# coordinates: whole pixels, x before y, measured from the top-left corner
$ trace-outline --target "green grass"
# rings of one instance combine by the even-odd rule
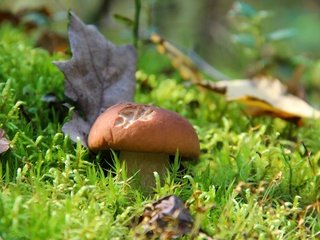
[[[319,236],[320,228],[319,218],[320,178],[320,122],[309,120],[300,129],[282,120],[265,117],[251,118],[245,114],[241,105],[235,103],[227,104],[223,98],[206,91],[198,89],[174,77],[170,79],[161,72],[161,67],[168,67],[168,62],[164,60],[151,49],[142,49],[137,76],[136,102],[150,103],[176,111],[190,120],[198,132],[201,144],[201,156],[198,164],[186,163],[187,173],[179,172],[178,161],[172,168],[162,184],[158,183],[153,194],[145,194],[131,184],[122,167],[118,162],[108,171],[104,171],[100,165],[103,160],[102,155],[93,156],[86,148],[72,142],[61,130],[63,122],[59,120],[59,115],[41,99],[46,94],[53,91],[61,100],[63,96],[63,76],[51,61],[69,57],[58,55],[51,56],[44,50],[34,48],[32,38],[23,34],[21,30],[5,25],[0,28],[0,128],[4,129],[11,142],[11,150],[0,155],[0,239],[131,239],[133,219],[141,214],[145,204],[170,194],[176,194],[186,202],[192,214],[202,229],[217,239],[311,239]],[[150,66],[150,57],[161,59]]]

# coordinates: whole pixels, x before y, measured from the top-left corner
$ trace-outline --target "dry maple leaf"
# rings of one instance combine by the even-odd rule
[[[2,129],[0,129],[0,154],[7,151],[10,147],[10,142],[5,136],[5,131]]]
[[[117,47],[109,41],[92,25],[86,25],[71,11],[70,16],[68,33],[72,54],[72,58],[68,61],[55,63],[58,68],[65,74],[65,95],[75,102],[77,108],[73,115],[72,120],[64,124],[62,129],[64,133],[69,135],[74,142],[79,138],[84,146],[87,146],[87,137],[90,127],[100,113],[113,104],[123,101],[132,101],[134,96],[135,84],[136,54],[134,47],[129,45],[125,46]]]
[[[236,101],[244,103],[246,105],[255,107],[265,111],[269,114],[278,117],[286,119],[297,118],[320,118],[320,111],[311,106],[303,100],[287,92],[287,88],[277,79],[263,78],[251,80],[244,80],[222,81],[216,83],[208,82],[201,82],[199,85],[206,88],[225,95],[228,101]]]

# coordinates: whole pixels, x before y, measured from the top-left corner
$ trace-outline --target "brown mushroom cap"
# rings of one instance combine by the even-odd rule
[[[148,105],[124,102],[117,104],[109,108],[98,117],[92,126],[88,138],[88,146],[93,151],[106,149],[121,150],[136,152],[144,152],[165,153],[173,156],[178,151],[180,156],[189,157],[198,157],[200,152],[199,141],[196,132],[190,123],[185,119],[176,113],[171,111]]]

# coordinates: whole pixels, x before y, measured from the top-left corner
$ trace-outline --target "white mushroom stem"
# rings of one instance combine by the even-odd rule
[[[142,186],[154,187],[155,185],[154,172],[158,172],[159,175],[163,177],[166,173],[169,167],[169,155],[162,153],[150,153],[140,152],[120,151],[119,160],[121,161],[125,161],[127,169],[128,176],[132,176],[138,172],[138,177]]]

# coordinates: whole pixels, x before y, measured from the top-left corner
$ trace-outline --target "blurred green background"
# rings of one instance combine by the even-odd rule
[[[233,41],[235,33],[240,29],[235,30],[235,25],[239,25],[242,20],[236,21],[230,17],[231,10],[235,8],[235,1],[227,0],[202,0],[198,1],[172,0],[141,0],[140,23],[140,36],[147,37],[151,32],[155,31],[182,49],[196,53],[207,62],[231,77],[235,78],[246,77],[248,65],[256,59],[246,52],[243,47]],[[275,1],[277,0],[259,1],[242,1],[258,11],[268,11],[268,16],[258,26],[261,31],[266,34],[280,29],[288,30],[279,34],[291,32],[290,38],[285,39],[281,44],[276,43],[278,55],[311,57],[313,59],[319,59],[320,53],[319,49],[320,37],[320,0],[307,0],[303,1],[293,0]],[[133,20],[135,12],[135,0],[90,0],[70,0],[66,1],[58,0],[1,0],[0,5],[2,10],[18,11],[19,9],[46,6],[53,14],[54,22],[50,23],[50,27],[61,33],[65,34],[67,25],[67,11],[72,10],[86,22],[98,25],[99,29],[111,40],[119,44],[132,43],[132,28],[114,16],[119,15]]]

